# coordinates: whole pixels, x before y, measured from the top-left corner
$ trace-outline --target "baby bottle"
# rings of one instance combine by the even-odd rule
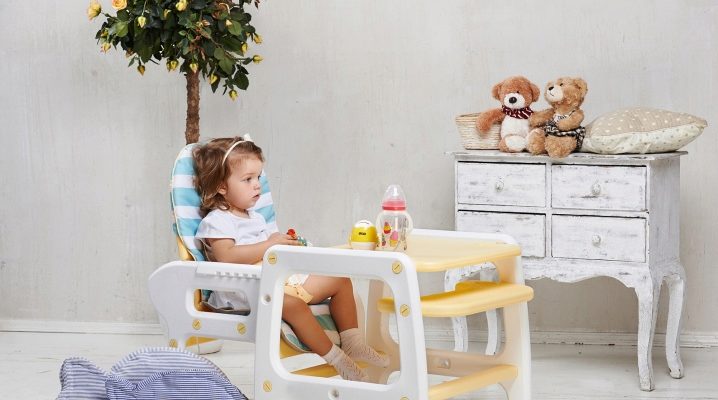
[[[387,251],[405,251],[407,247],[407,236],[413,228],[413,223],[411,217],[406,211],[406,201],[404,193],[399,185],[392,184],[387,189],[382,200],[382,210],[377,217],[376,228],[378,231],[378,238],[377,249]]]

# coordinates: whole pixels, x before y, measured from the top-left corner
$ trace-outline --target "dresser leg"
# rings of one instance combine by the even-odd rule
[[[451,317],[455,345],[454,347],[454,351],[459,352],[464,352],[468,351],[468,330],[466,317]],[[456,284],[468,278],[477,269],[472,266],[456,269],[451,269],[446,271],[444,279],[444,290],[447,292],[455,290]]]
[[[684,372],[680,354],[680,336],[684,298],[685,272],[682,264],[676,264],[675,269],[666,278],[669,291],[669,309],[666,336],[666,353],[667,361],[670,371],[670,375],[674,378],[683,378]]]
[[[638,300],[639,308],[638,337],[638,365],[640,385],[641,390],[648,391],[654,390],[652,366],[652,348],[656,322],[658,304],[661,285],[661,279],[655,280],[649,275],[642,283],[638,284],[635,288]]]
[[[487,326],[488,334],[487,342],[485,350],[485,355],[496,355],[500,348],[500,342],[502,325],[501,316],[501,310],[496,309],[486,311]],[[483,281],[498,281],[498,274],[495,268],[491,269],[484,269],[480,271],[480,279]]]
[[[490,264],[484,264],[477,266],[471,266],[458,269],[453,269],[446,271],[445,275],[444,290],[448,292],[454,290],[457,283],[468,279],[477,272],[479,272],[479,279],[485,281],[498,281],[498,274],[494,266]],[[500,310],[490,310],[485,313],[487,320],[488,337],[485,352],[486,355],[495,355],[499,352],[502,324]],[[452,325],[455,344],[454,351],[460,352],[464,352],[468,351],[468,330],[466,317],[452,317]]]

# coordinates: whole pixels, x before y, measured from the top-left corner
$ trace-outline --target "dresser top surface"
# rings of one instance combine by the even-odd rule
[[[597,162],[600,163],[643,163],[653,161],[676,158],[686,154],[688,152],[680,151],[666,153],[646,154],[632,154],[610,155],[587,153],[574,153],[563,159],[553,159],[545,155],[535,156],[529,153],[505,153],[498,150],[462,150],[446,153],[454,156],[457,161],[480,161],[503,162],[542,163],[550,162],[553,163],[580,163],[580,164]]]

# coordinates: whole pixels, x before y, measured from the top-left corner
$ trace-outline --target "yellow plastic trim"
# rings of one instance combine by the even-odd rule
[[[466,281],[457,283],[455,291],[438,293],[421,297],[421,307],[422,315],[429,317],[450,317],[470,315],[481,312],[531,300],[533,296],[533,288],[523,285],[499,282],[473,281]],[[394,298],[384,298],[378,301],[378,308],[380,312],[389,313],[394,313]]]
[[[429,389],[429,400],[442,400],[451,398],[461,394],[473,391],[499,382],[513,380],[518,376],[518,370],[515,366],[509,365],[499,365],[494,367],[432,386]]]
[[[407,239],[409,245],[405,253],[414,261],[417,272],[439,272],[454,268],[491,262],[510,257],[516,257],[521,255],[521,246],[484,240],[460,238],[452,238],[417,236],[410,235]],[[341,245],[334,248],[349,249],[349,245]]]
[[[175,236],[178,248],[178,250],[179,256],[181,261],[195,261],[193,257],[184,244],[179,236]]]

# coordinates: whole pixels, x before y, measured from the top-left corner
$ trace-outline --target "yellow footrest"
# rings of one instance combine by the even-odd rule
[[[500,282],[480,281],[465,281],[457,284],[454,291],[433,294],[421,297],[422,315],[430,317],[447,317],[464,316],[523,302],[527,302],[533,298],[533,289],[524,285]],[[378,301],[379,312],[391,313],[395,311],[393,298],[384,298]]]
[[[512,365],[500,365],[480,371],[436,385],[429,387],[429,400],[441,400],[450,398],[494,384],[505,381],[515,380],[518,375],[518,369]]]

